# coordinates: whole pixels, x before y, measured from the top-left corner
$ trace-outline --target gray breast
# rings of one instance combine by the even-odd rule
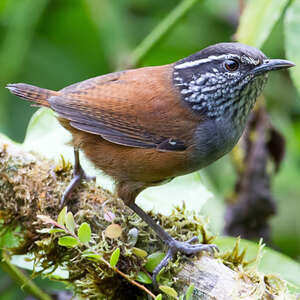
[[[193,166],[191,167],[195,170],[200,169],[208,165],[221,157],[230,151],[236,144],[240,137],[242,133],[243,129],[242,127],[236,127],[233,123],[228,121],[220,122],[213,120],[209,120],[200,123],[195,131],[191,154],[191,161],[193,161]]]

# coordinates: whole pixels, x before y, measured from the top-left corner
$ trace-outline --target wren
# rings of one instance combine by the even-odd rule
[[[159,272],[178,251],[188,255],[204,251],[213,251],[216,245],[195,244],[197,237],[187,241],[178,241],[174,239],[157,224],[135,202],[137,195],[145,188],[162,183],[175,177],[198,170],[212,163],[230,151],[238,141],[245,127],[249,115],[257,98],[266,84],[269,71],[292,67],[293,63],[287,60],[269,59],[258,49],[238,43],[220,43],[208,47],[190,56],[171,64],[122,71],[93,78],[71,85],[59,91],[53,91],[22,83],[6,85],[10,92],[37,105],[48,107],[55,111],[61,125],[71,132],[75,153],[74,177],[62,197],[61,206],[65,203],[70,194],[82,179],[90,179],[80,166],[78,149],[81,149],[92,162],[115,180],[117,193],[120,199],[144,220],[167,246],[168,250],[165,257],[153,272],[153,282],[156,283],[156,277]]]

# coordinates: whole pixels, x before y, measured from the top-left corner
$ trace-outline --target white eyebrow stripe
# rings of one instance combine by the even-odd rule
[[[258,65],[260,63],[259,59],[256,60],[252,58],[245,55],[244,54],[241,58],[241,61],[247,63],[247,64]]]
[[[198,65],[216,60],[225,59],[235,58],[239,58],[240,60],[240,56],[239,55],[229,54],[222,54],[224,55],[214,56],[213,55],[206,58],[192,61],[185,62],[181,64],[175,66],[175,69],[181,69],[193,67]]]

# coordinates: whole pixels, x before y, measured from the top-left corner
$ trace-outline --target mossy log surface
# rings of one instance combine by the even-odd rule
[[[21,226],[20,236],[22,241],[19,246],[10,250],[10,254],[23,254],[32,253],[41,266],[48,271],[63,266],[69,272],[69,276],[66,280],[72,287],[78,296],[90,299],[150,299],[151,297],[122,277],[106,265],[86,259],[80,254],[85,249],[69,248],[58,245],[58,238],[61,233],[51,234],[42,231],[49,226],[36,217],[40,215],[46,215],[56,220],[59,213],[59,202],[63,191],[72,177],[72,168],[70,164],[63,161],[58,165],[52,161],[37,154],[24,152],[21,147],[1,138],[0,143],[0,213],[2,221],[2,226],[12,227]],[[120,248],[121,254],[116,268],[134,279],[139,272],[147,273],[145,268],[146,258],[136,255],[136,248],[145,250],[148,254],[166,249],[147,225],[143,222],[114,195],[91,182],[81,185],[72,195],[68,205],[68,210],[72,212],[77,225],[86,222],[90,224],[92,231],[92,239],[89,247],[104,257],[108,262],[114,249]],[[281,293],[275,288],[276,284],[264,281],[264,276],[253,271],[249,272],[244,271],[242,263],[229,269],[228,265],[233,265],[230,255],[225,258],[219,252],[214,257],[203,254],[192,258],[180,256],[165,269],[160,275],[160,284],[171,286],[177,291],[178,295],[183,295],[192,282],[195,286],[192,299],[273,299]],[[182,209],[176,208],[172,215],[167,217],[159,214],[151,214],[171,235],[179,239],[188,239],[195,235],[202,235],[202,242],[212,242],[213,238],[206,230],[206,224],[201,217],[189,213]],[[120,237],[113,239],[105,236],[105,230],[112,222],[121,226],[122,232]],[[155,295],[159,294],[150,284],[146,287]],[[163,299],[171,297],[164,294]],[[109,216],[114,216],[112,221]]]

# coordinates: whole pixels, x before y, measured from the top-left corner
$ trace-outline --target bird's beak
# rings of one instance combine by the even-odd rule
[[[252,70],[253,74],[255,74],[264,73],[269,71],[276,70],[292,67],[296,65],[292,62],[287,60],[277,59],[267,59],[263,60],[262,64],[259,65],[253,69]]]

